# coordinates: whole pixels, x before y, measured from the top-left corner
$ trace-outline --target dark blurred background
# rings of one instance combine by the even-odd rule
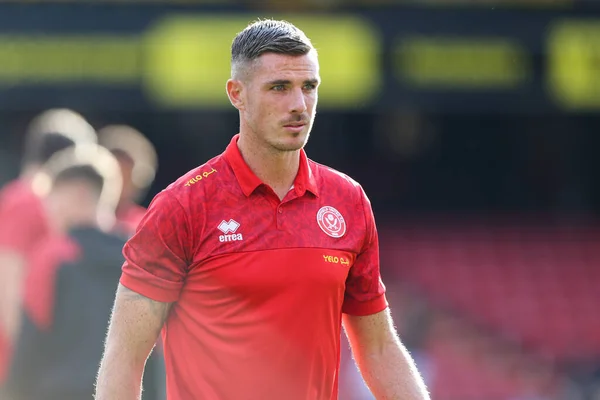
[[[237,131],[238,117],[225,96],[225,81],[229,75],[228,52],[232,37],[253,18],[286,18],[305,31],[320,52],[322,81],[318,116],[307,149],[310,158],[347,173],[363,185],[371,199],[381,235],[382,271],[399,329],[417,359],[436,400],[467,400],[600,399],[600,316],[598,312],[600,275],[600,158],[596,155],[600,140],[600,2],[580,0],[436,0],[153,1],[88,1],[10,1],[0,2],[0,183],[17,176],[24,129],[33,116],[50,107],[69,107],[83,114],[96,127],[117,123],[130,124],[145,134],[156,146],[160,162],[157,178],[144,202],[183,173],[220,153]],[[340,399],[370,399],[345,351]]]

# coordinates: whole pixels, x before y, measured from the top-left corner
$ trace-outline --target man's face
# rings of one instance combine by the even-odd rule
[[[306,55],[292,56],[268,53],[262,55],[248,72],[248,77],[243,84],[241,95],[243,106],[241,116],[255,138],[278,151],[292,151],[300,149],[306,144],[314,121],[318,97],[317,90],[319,83],[319,66],[316,53],[312,51]]]

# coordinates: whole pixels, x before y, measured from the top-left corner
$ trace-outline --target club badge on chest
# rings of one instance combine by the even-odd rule
[[[343,216],[338,210],[333,207],[329,206],[321,207],[317,213],[317,222],[322,231],[328,235],[334,238],[341,238],[346,232],[346,223]]]

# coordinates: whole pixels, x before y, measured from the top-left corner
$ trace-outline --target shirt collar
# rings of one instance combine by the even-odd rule
[[[225,151],[225,156],[235,175],[243,192],[248,198],[263,182],[253,173],[244,160],[237,145],[239,134],[236,134],[230,142]],[[305,152],[302,148],[300,154],[300,158],[299,169],[293,184],[293,188],[297,193],[298,196],[303,196],[307,190],[318,197],[318,192],[316,178],[311,168]]]

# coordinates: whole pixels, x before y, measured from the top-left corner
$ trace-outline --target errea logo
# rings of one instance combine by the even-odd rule
[[[241,233],[235,233],[240,226],[238,222],[232,219],[228,221],[223,220],[218,226],[218,229],[224,234],[219,236],[219,241],[222,242],[240,241],[244,239]]]

